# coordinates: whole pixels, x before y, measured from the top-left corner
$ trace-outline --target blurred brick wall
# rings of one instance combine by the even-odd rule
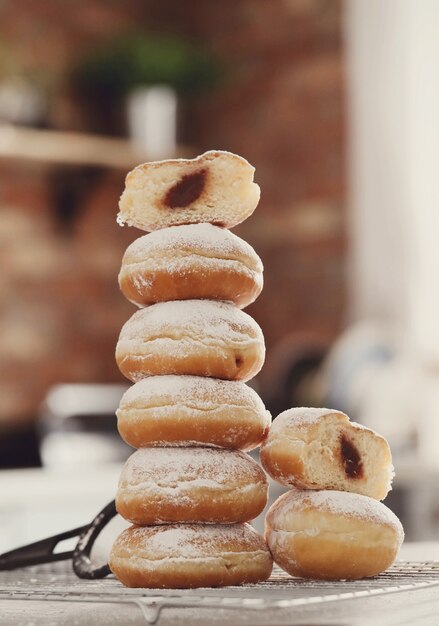
[[[37,0],[0,2],[3,40],[17,52],[19,63],[29,71],[46,72],[56,95],[50,107],[53,126],[81,129],[81,116],[64,94],[64,70],[72,58],[95,41],[132,24],[149,30],[178,30],[211,47],[226,64],[226,77],[216,91],[192,104],[189,137],[197,149],[224,148],[243,154],[257,167],[257,182],[262,186],[262,200],[253,217],[235,231],[255,246],[265,263],[265,290],[249,311],[263,327],[269,350],[287,333],[312,331],[335,337],[343,321],[344,290],[343,137],[343,64],[340,25],[341,3],[337,0],[239,0],[222,3],[211,0],[151,0],[79,0],[75,3]],[[117,227],[114,221],[118,196],[123,186],[123,172],[104,172],[86,196],[80,212],[70,231],[62,234],[54,217],[52,182],[57,173],[51,166],[0,162],[0,259],[3,271],[0,286],[0,420],[31,418],[50,384],[63,381],[113,381],[121,379],[113,360],[114,347],[120,327],[134,310],[118,292],[116,278],[123,250],[140,232]]]
[[[191,15],[196,31],[226,62],[230,72],[223,87],[198,106],[196,118],[199,122],[199,143],[204,149],[212,146],[229,149],[247,157],[257,167],[257,180],[262,190],[261,201],[253,217],[235,231],[251,242],[263,258],[265,268],[265,287],[262,295],[248,311],[261,322],[269,348],[289,332],[312,330],[334,337],[343,322],[344,294],[344,268],[343,195],[344,189],[343,118],[343,65],[341,31],[341,2],[321,0],[250,0],[229,3],[226,11],[221,3],[197,2],[198,11]]]

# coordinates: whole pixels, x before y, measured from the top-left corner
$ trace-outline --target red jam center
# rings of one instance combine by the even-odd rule
[[[363,464],[361,460],[361,456],[355,445],[347,438],[345,434],[340,435],[340,449],[342,461],[346,475],[350,478],[357,479],[361,478],[363,475]]]
[[[168,207],[172,209],[177,208],[183,208],[188,206],[200,197],[205,187],[207,173],[207,169],[202,169],[185,175],[174,185],[167,192],[163,202]]]

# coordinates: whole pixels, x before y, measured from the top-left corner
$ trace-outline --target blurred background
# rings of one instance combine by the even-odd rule
[[[263,197],[254,215],[234,231],[253,245],[265,263],[265,286],[262,295],[248,310],[265,331],[268,361],[254,384],[274,416],[290,406],[326,406],[346,411],[351,418],[378,430],[390,439],[397,473],[395,487],[386,503],[401,516],[409,538],[420,540],[439,538],[439,509],[436,484],[439,473],[439,283],[437,153],[439,142],[439,38],[439,4],[433,0],[236,0],[225,4],[211,0],[63,0],[0,0],[0,468],[0,550],[88,520],[113,496],[121,463],[130,451],[118,440],[114,411],[127,384],[115,366],[114,351],[120,328],[135,310],[118,291],[117,276],[124,249],[142,232],[117,226],[115,218],[126,172],[139,162],[160,158],[194,156],[210,148],[238,152],[254,165]]]

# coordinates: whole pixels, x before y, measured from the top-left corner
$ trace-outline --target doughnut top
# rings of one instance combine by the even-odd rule
[[[349,421],[348,416],[344,413],[335,410],[324,408],[302,407],[296,407],[284,411],[274,420],[272,430],[276,430],[283,428],[289,424],[295,428],[307,428],[307,427],[318,423],[324,416],[336,414]]]
[[[188,334],[199,337],[204,341],[211,339],[237,344],[243,343],[247,344],[250,337],[264,343],[262,331],[256,322],[248,315],[231,304],[207,300],[184,300],[158,303],[134,313],[122,328],[120,336],[120,340],[140,340],[146,336],[152,339],[165,334],[175,337],[176,330],[184,328]]]
[[[403,536],[402,526],[396,515],[382,503],[370,497],[350,492],[328,490],[314,491],[304,491],[293,489],[280,497],[272,507],[267,517],[267,522],[274,528],[288,531],[289,522],[288,518],[295,513],[300,514],[306,511],[322,511],[326,513],[383,525],[393,527]]]
[[[178,448],[161,447],[138,449],[127,461],[122,471],[119,486],[132,485],[140,485],[144,483],[152,483],[159,486],[171,486],[175,488],[186,485],[205,487],[211,487],[226,486],[231,488],[255,482],[266,483],[264,472],[250,456],[242,452],[223,449],[194,447]]]
[[[323,418],[331,416],[336,418],[342,423],[348,424],[357,431],[367,431],[374,434],[374,436],[383,440],[385,439],[379,434],[363,425],[356,422],[350,421],[349,417],[343,412],[336,410],[324,408],[304,407],[294,407],[279,414],[274,421],[270,433],[273,435],[284,434],[284,430],[305,430],[312,426],[316,426]]]
[[[131,552],[134,544],[136,548],[136,554],[148,553],[148,557],[157,559],[170,558],[191,559],[216,555],[220,552],[252,552],[262,550],[266,552],[267,548],[262,536],[258,533],[248,524],[238,524],[223,525],[215,524],[176,524],[140,527],[132,526],[121,533],[116,541],[118,552],[124,551]]]
[[[268,414],[260,397],[251,387],[239,381],[229,381],[205,377],[189,376],[165,375],[161,376],[154,376],[141,380],[129,388],[121,398],[120,408],[125,409],[134,406],[138,409],[142,406],[149,407],[165,406],[171,402],[175,405],[195,406],[197,409],[212,410],[221,405],[228,405],[231,410],[235,407],[247,407],[255,411]]]
[[[211,260],[217,259],[222,260],[237,260],[243,262],[253,271],[262,272],[263,268],[262,262],[250,244],[227,230],[208,223],[193,224],[169,227],[154,231],[135,240],[127,249],[123,258],[123,264],[133,264],[165,254],[172,260],[177,255],[178,259],[194,254],[206,257]]]
[[[154,161],[140,164],[127,174],[126,179],[127,183],[132,178],[134,178],[136,172],[154,169],[163,169],[171,166],[178,165],[176,166],[196,165],[200,162],[211,162],[220,159],[226,159],[237,164],[245,164],[254,173],[255,169],[245,158],[229,151],[219,150],[209,150],[193,159],[180,158]]]

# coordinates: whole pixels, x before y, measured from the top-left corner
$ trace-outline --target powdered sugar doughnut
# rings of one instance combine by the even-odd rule
[[[182,588],[213,587],[262,582],[270,576],[272,568],[272,558],[263,538],[249,524],[220,525],[183,524],[141,527],[133,526],[123,531],[112,547],[109,562],[111,570],[122,583],[129,587],[158,588]]]
[[[243,452],[210,448],[174,448],[144,448],[136,451],[127,461],[122,471],[116,497],[116,509],[126,520],[139,525],[180,522],[233,523],[248,521],[258,516],[266,504],[268,487],[264,472],[252,458]]]
[[[180,159],[146,163],[138,166],[127,175],[125,189],[120,199],[118,221],[148,231],[177,225],[207,222],[229,228],[238,224],[251,215],[258,203],[260,195],[259,186],[253,182],[254,168],[243,158],[230,152],[218,151],[209,151],[193,159]]]
[[[358,493],[379,499],[384,499],[391,488],[393,469],[391,452],[387,441],[381,436],[369,429],[350,421],[346,414],[333,410],[300,407],[287,410],[280,414],[274,421],[268,435],[261,448],[261,463],[269,475],[275,480],[283,484],[304,489],[333,489]]]
[[[250,316],[228,303],[205,300],[189,300],[158,303],[136,312],[122,328],[116,349],[116,361],[122,373],[134,383],[148,376],[171,374],[205,376],[230,380],[249,380],[258,373],[264,363],[265,349],[263,334],[259,326]]]
[[[126,298],[139,306],[143,306],[165,301],[193,299],[205,299],[229,301],[242,308],[254,301],[260,293],[263,285],[263,266],[259,257],[250,245],[226,229],[204,223],[162,229],[143,236],[134,241],[126,250],[119,275],[119,285]]]
[[[396,516],[381,502],[363,495],[338,491],[306,491],[292,490],[279,498],[268,511],[266,518],[266,539],[275,562],[293,576],[322,579],[354,579],[376,575],[388,568],[395,560],[404,537],[402,525]]]
[[[136,448],[151,446],[184,446],[209,445],[232,449],[250,450],[258,446],[268,431],[271,418],[262,401],[255,391],[241,382],[189,376],[178,376],[171,375],[148,377],[129,388],[122,398],[117,412],[119,433],[126,442]]]

